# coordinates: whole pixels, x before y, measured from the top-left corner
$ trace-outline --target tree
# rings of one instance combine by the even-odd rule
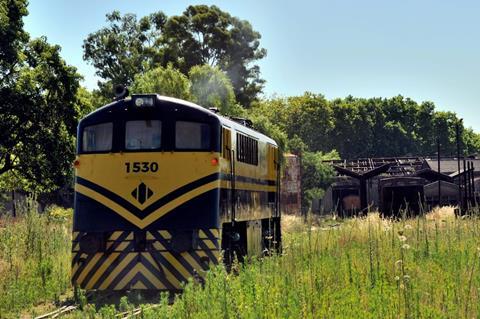
[[[372,154],[373,146],[375,144],[372,127],[375,120],[372,116],[376,115],[377,110],[362,99],[355,99],[350,96],[344,99],[336,99],[331,102],[332,116],[334,124],[334,128],[330,130],[331,145],[345,158],[360,157]]]
[[[83,108],[83,103],[77,99],[80,78],[75,68],[67,65],[60,56],[60,47],[48,44],[45,38],[29,40],[28,35],[23,31],[21,19],[27,14],[25,1],[2,1],[0,9],[2,13],[1,32],[11,29],[16,31],[9,35],[9,44],[2,45],[2,61],[0,93],[0,170],[0,179],[13,178],[24,183],[22,187],[34,190],[50,190],[65,184],[71,175],[71,165],[74,155],[74,138],[79,110]],[[5,15],[8,19],[4,20]]]
[[[250,116],[250,120],[251,120],[253,124],[253,128],[262,133],[270,137],[276,141],[281,152],[282,153],[286,151],[287,145],[287,141],[288,139],[286,134],[276,125],[270,122],[268,118],[261,116]],[[283,164],[283,159],[280,159],[282,162]]]
[[[14,80],[13,74],[19,60],[20,50],[23,45],[28,41],[28,34],[23,29],[23,17],[28,14],[26,0],[0,0],[0,82],[0,86],[7,85],[6,80]]]
[[[109,25],[88,36],[84,41],[84,59],[91,63],[97,69],[96,74],[105,81],[98,84],[104,96],[110,96],[112,84],[120,84],[129,85],[133,82],[135,75],[159,66],[165,67],[170,63],[187,76],[193,67],[206,64],[217,67],[225,72],[231,81],[237,101],[244,106],[249,106],[262,89],[264,81],[259,77],[259,67],[253,63],[266,55],[266,51],[260,47],[260,34],[254,30],[248,22],[236,18],[214,6],[197,5],[188,7],[182,15],[167,18],[161,11],[139,19],[133,14],[127,14],[122,17],[117,10],[106,16]]]
[[[83,87],[79,87],[76,96],[75,111],[79,119],[84,117],[93,111],[100,106],[107,104],[105,103],[97,104],[99,103],[95,99],[95,95]]]
[[[257,103],[250,109],[251,116],[263,116],[287,134],[289,143],[296,138],[300,139],[310,151],[328,152],[335,148],[342,158],[404,156],[418,156],[433,155],[436,151],[436,140],[439,136],[442,147],[442,154],[447,156],[456,155],[455,130],[455,125],[459,121],[455,113],[435,111],[435,105],[428,101],[419,103],[399,95],[391,98],[355,98],[351,96],[342,99],[326,100],[323,96],[306,92],[304,95],[285,98],[275,98]],[[464,141],[466,153],[470,154],[480,151],[479,135],[460,124],[462,138]]]
[[[222,115],[238,116],[242,114],[241,108],[237,105],[232,85],[225,73],[216,67],[212,67],[208,65],[204,65],[200,66],[193,66],[189,73],[189,79],[191,84],[190,89],[193,100],[196,103],[207,108],[217,108]]]
[[[188,7],[182,15],[170,17],[165,26],[164,42],[167,46],[171,56],[176,58],[177,66],[186,74],[193,66],[207,64],[211,66],[217,66],[226,72],[232,82],[236,96],[238,102],[245,106],[249,106],[259,92],[261,92],[264,81],[259,78],[259,67],[250,64],[266,56],[266,49],[260,48],[260,33],[254,31],[249,22],[234,17],[215,6],[196,5]]]
[[[433,124],[436,138],[438,136],[441,146],[441,152],[443,156],[448,155],[450,156],[456,154],[456,125],[459,120],[454,112],[436,112],[433,117]],[[466,133],[461,123],[461,133]],[[436,145],[436,140],[432,140],[432,145]],[[468,149],[468,147],[465,148]]]
[[[187,77],[170,65],[165,68],[159,67],[150,70],[142,74],[138,74],[135,78],[131,88],[131,93],[155,93],[187,100],[191,98],[190,91],[190,83]]]
[[[304,209],[309,209],[312,199],[322,197],[325,189],[333,183],[333,178],[335,175],[334,171],[331,165],[323,162],[324,161],[338,159],[340,158],[338,152],[334,150],[327,153],[317,152],[304,152],[301,159],[302,171],[302,205]]]
[[[161,48],[158,45],[159,38],[166,20],[166,16],[161,12],[157,12],[143,18],[138,21],[135,14],[127,14],[122,17],[118,11],[114,11],[106,16],[109,25],[89,35],[84,41],[83,47],[84,51],[84,59],[92,64],[96,69],[96,74],[107,82],[99,82],[99,87],[105,97],[111,97],[112,88],[114,84],[131,85],[136,75],[144,71],[159,65],[165,65],[162,60],[163,56]]]
[[[311,151],[330,151],[332,147],[331,141],[327,138],[334,126],[332,119],[332,110],[329,102],[324,96],[306,92],[304,95],[295,97],[288,98],[288,105],[285,118],[287,120],[286,131],[290,138],[297,135],[306,143]]]
[[[480,149],[480,134],[479,134],[475,132],[470,128],[465,128],[462,133],[464,153],[466,155],[478,154],[478,153]]]

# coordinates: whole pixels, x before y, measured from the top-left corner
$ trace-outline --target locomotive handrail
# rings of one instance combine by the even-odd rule
[[[231,186],[231,199],[232,197],[231,204],[231,213],[232,217],[231,222],[232,220],[232,226],[235,222],[236,208],[236,195],[235,184],[236,180],[235,169],[235,152],[234,150],[230,150],[231,154],[230,159],[230,166]]]

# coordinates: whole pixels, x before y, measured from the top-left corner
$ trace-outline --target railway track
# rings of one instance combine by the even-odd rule
[[[35,319],[48,319],[59,318],[70,313],[71,312],[78,309],[78,305],[66,305],[48,313],[35,317]],[[127,311],[116,314],[115,317],[119,319],[127,319],[134,318],[139,315],[141,315],[144,310],[151,309],[155,308],[161,305],[151,305],[147,307],[140,307]]]
[[[60,318],[60,317],[69,313],[77,309],[79,307],[76,305],[65,305],[51,312],[42,315],[34,318],[37,319],[43,319]]]
[[[139,307],[132,310],[116,314],[116,318],[123,319],[127,319],[134,318],[139,315],[141,315],[144,310],[151,309],[161,306],[159,305],[151,305],[147,307]]]
[[[79,305],[74,303],[70,303],[57,308],[57,309],[36,317],[34,319],[48,319],[59,318],[64,316],[76,310],[80,309]],[[142,314],[143,310],[151,309],[161,306],[158,304],[147,304],[149,305],[144,307],[138,306],[138,307],[128,311],[121,312],[115,315],[115,318],[121,319],[134,318]],[[105,302],[110,298],[115,296],[115,293],[109,293],[103,294],[100,298],[97,296],[96,302],[102,301]],[[172,294],[169,298],[169,304],[173,303],[174,297]],[[87,294],[87,299],[92,298],[93,294]]]

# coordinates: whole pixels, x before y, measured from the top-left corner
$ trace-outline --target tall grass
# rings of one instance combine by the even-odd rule
[[[228,273],[220,266],[209,273],[204,287],[191,283],[172,305],[166,306],[166,295],[162,301],[164,306],[144,310],[142,318],[464,318],[480,318],[479,290],[480,286],[480,221],[476,218],[456,219],[450,214],[443,214],[402,221],[381,220],[375,213],[365,218],[348,220],[340,225],[326,226],[321,223],[316,225],[294,225],[295,232],[285,234],[284,255],[255,261],[240,267],[238,271]],[[104,311],[102,317],[108,317],[108,313]]]
[[[284,251],[282,255],[235,265],[229,274],[221,265],[209,271],[204,286],[192,282],[186,285],[184,292],[171,303],[167,294],[161,295],[158,306],[151,308],[147,305],[138,317],[145,318],[403,318],[480,318],[480,221],[477,217],[455,218],[450,210],[443,209],[423,217],[397,221],[380,219],[377,213],[366,217],[340,221],[305,220],[292,217],[284,218]],[[20,309],[42,300],[53,300],[69,286],[69,219],[61,221],[48,215],[27,214],[0,231],[1,240],[0,257],[4,271],[0,273],[0,310]],[[131,311],[134,307],[124,297],[118,306],[108,305],[96,310],[94,305],[86,305],[83,310],[69,315],[76,318],[115,318],[118,312]]]
[[[57,301],[60,295],[69,289],[71,237],[71,210],[65,210],[57,208],[51,208],[40,214],[35,201],[29,199],[17,206],[17,218],[2,216],[0,225],[0,318],[17,317],[21,311],[41,302],[52,301]]]

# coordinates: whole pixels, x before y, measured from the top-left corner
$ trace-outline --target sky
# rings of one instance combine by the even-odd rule
[[[435,103],[438,110],[456,112],[466,125],[480,132],[480,117],[476,106],[480,100],[480,18],[480,0],[319,0],[315,1],[255,0],[206,1],[160,0],[88,0],[76,1],[54,0],[30,0],[29,15],[25,20],[25,28],[33,37],[46,36],[50,43],[62,46],[62,55],[68,64],[76,66],[85,79],[83,85],[90,89],[96,88],[95,69],[82,59],[82,44],[87,35],[106,25],[105,14],[115,10],[125,13],[135,13],[140,17],[160,10],[169,15],[180,15],[189,4],[214,4],[233,15],[249,21],[255,30],[262,34],[261,46],[267,49],[267,56],[259,62],[262,77],[267,81],[264,90],[265,97],[301,95],[306,91],[323,94],[329,99],[351,95],[357,97],[390,97],[400,94],[420,102],[428,100]]]

